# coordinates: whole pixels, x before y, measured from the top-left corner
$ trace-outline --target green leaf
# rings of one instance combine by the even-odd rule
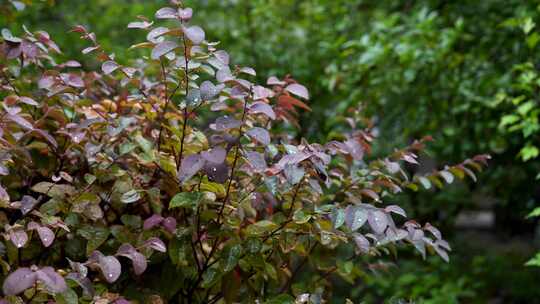
[[[87,240],[87,246],[86,250],[88,255],[89,255],[107,240],[110,232],[108,228],[102,227],[97,227],[88,225],[81,228],[77,231],[78,234]]]
[[[204,288],[208,288],[212,286],[220,279],[222,272],[218,271],[217,269],[211,268],[210,267],[203,275],[203,281],[201,286]]]
[[[540,267],[540,252],[536,254],[535,257],[534,257],[525,263],[526,266],[531,266]]]
[[[304,224],[308,222],[311,219],[311,215],[307,213],[300,209],[299,209],[294,212],[293,219],[296,224]]]
[[[540,216],[540,207],[536,207],[535,209],[530,212],[527,216],[527,218],[538,217]]]
[[[79,303],[77,294],[73,289],[69,288],[62,293],[57,294],[55,295],[55,299],[57,304],[75,304]]]
[[[139,191],[133,189],[129,191],[122,194],[121,199],[122,202],[126,204],[134,203],[134,202],[138,201],[141,197]]]
[[[280,295],[275,297],[264,303],[267,304],[293,304],[295,303],[295,299],[291,296],[286,294],[282,294]]]
[[[67,196],[73,195],[76,191],[74,187],[70,185],[64,184],[56,184],[48,182],[41,182],[31,187],[32,191],[44,194],[53,197],[61,199]]]
[[[203,195],[199,192],[183,192],[175,195],[171,200],[169,205],[169,209],[178,208],[195,208],[200,202]]]
[[[431,183],[428,178],[424,177],[425,176],[422,176],[418,177],[418,179],[419,181],[425,189],[430,189],[431,187]]]
[[[231,271],[238,263],[238,261],[242,253],[242,246],[239,244],[233,244],[235,245],[227,246],[225,249],[223,253],[223,257],[221,261],[222,268],[224,273]]]
[[[246,232],[249,236],[259,236],[276,229],[278,226],[277,224],[271,221],[267,220],[263,220],[258,222],[257,222],[247,227]]]

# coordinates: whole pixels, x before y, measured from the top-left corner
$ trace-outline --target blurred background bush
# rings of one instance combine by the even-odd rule
[[[399,263],[391,259],[364,271],[363,280],[346,283],[346,266],[340,273],[344,279],[335,295],[337,304],[347,297],[368,303],[415,301],[425,303],[540,303],[539,270],[524,265],[535,253],[537,220],[528,216],[540,199],[539,168],[539,107],[540,80],[538,69],[540,62],[540,7],[538,1],[507,0],[199,0],[186,2],[198,12],[194,20],[204,24],[209,38],[221,37],[221,43],[231,54],[234,63],[254,66],[261,81],[272,75],[283,76],[290,73],[312,92],[312,113],[303,114],[300,135],[311,140],[327,140],[340,133],[339,125],[350,106],[361,106],[377,125],[381,150],[372,153],[379,154],[392,147],[409,143],[420,135],[429,134],[435,139],[424,158],[424,165],[410,170],[428,171],[446,164],[439,159],[455,162],[478,153],[490,153],[493,157],[490,167],[475,184],[457,184],[441,193],[434,184],[428,191],[406,192],[400,197],[413,217],[438,223],[451,238],[454,250],[449,265],[436,258],[423,261],[409,251],[399,252]],[[72,26],[82,24],[96,33],[105,49],[123,59],[136,55],[127,48],[139,40],[136,31],[126,31],[126,25],[138,15],[149,16],[166,1],[120,0],[71,0],[25,1],[1,0],[0,5],[0,28],[8,27],[15,34],[22,32],[21,23],[33,30],[46,29],[63,49],[66,58],[77,59],[89,68],[96,64],[80,53],[84,45],[75,34],[67,33]]]

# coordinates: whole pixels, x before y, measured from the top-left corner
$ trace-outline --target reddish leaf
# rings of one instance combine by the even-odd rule
[[[254,102],[254,103],[250,105],[249,110],[250,113],[255,114],[263,114],[270,118],[270,119],[274,120],[276,119],[276,115],[274,111],[270,105],[264,102]]]
[[[305,109],[306,110],[311,111],[311,108],[307,105],[301,101],[291,96],[287,95],[281,95],[278,100],[279,104],[283,106],[287,106],[289,107],[294,106]]]

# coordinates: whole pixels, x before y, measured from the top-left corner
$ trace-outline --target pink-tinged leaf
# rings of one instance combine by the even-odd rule
[[[177,16],[177,11],[173,8],[168,7],[164,7],[160,9],[155,13],[155,17],[158,19],[175,19]]]
[[[449,261],[449,256],[447,252],[443,249],[438,246],[433,246],[433,247],[435,251],[444,261],[448,263]]]
[[[135,274],[138,275],[142,274],[146,269],[147,267],[147,262],[146,257],[139,252],[130,244],[126,243],[127,244],[122,244],[119,248],[117,252],[117,255],[123,256],[129,258],[132,262]]]
[[[11,241],[15,246],[15,247],[20,248],[24,247],[25,245],[28,241],[28,236],[26,232],[24,230],[20,229],[13,229],[9,231],[9,237]]]
[[[35,283],[37,279],[37,274],[29,268],[20,268],[8,275],[3,284],[3,290],[4,294],[9,296],[12,295],[16,295],[21,293],[27,289],[32,287]]]
[[[133,22],[130,22],[127,27],[130,28],[143,29],[150,28],[148,27],[152,26],[153,22],[143,21],[137,21]]]
[[[82,54],[86,54],[85,55],[90,53],[100,48],[99,44],[98,46],[94,46],[88,47],[82,50]]]
[[[151,53],[151,58],[155,60],[159,59],[162,56],[178,48],[178,44],[176,42],[170,41],[163,41],[154,47]]]
[[[186,21],[191,19],[193,15],[193,11],[191,7],[190,9],[189,7],[187,8],[179,8],[178,11],[178,15],[180,19]]]
[[[270,144],[271,140],[269,132],[265,129],[258,127],[254,127],[246,132],[247,135],[257,141],[264,145],[266,145]]]
[[[173,217],[168,217],[163,220],[162,225],[168,232],[173,233],[176,231],[177,223],[176,219]]]
[[[41,281],[47,288],[47,289],[53,293],[60,293],[64,292],[67,288],[66,282],[63,277],[58,274],[52,267],[46,267],[39,269],[36,273],[37,279]]]
[[[256,152],[252,151],[248,151],[247,153],[246,151],[246,157],[249,163],[255,170],[259,171],[263,171],[267,169],[267,164],[263,154]]]
[[[361,208],[351,205],[350,205],[346,207],[345,212],[345,221],[346,225],[351,231],[355,231],[362,227],[366,222],[368,218],[368,216],[367,211]]]
[[[52,87],[55,83],[56,82],[54,77],[52,76],[42,76],[38,81],[38,87],[41,89],[47,89]]]
[[[106,61],[102,64],[101,68],[104,74],[108,75],[109,74],[110,74],[116,70],[120,67],[116,62],[109,60],[110,61]]]
[[[121,299],[117,299],[114,303],[115,304],[131,304],[133,303],[129,301],[124,298],[119,298]]]
[[[383,212],[379,210],[370,210],[372,211],[368,211],[368,222],[373,231],[377,234],[382,234],[385,230],[388,225],[388,220],[387,215]]]
[[[199,154],[193,154],[183,159],[178,173],[178,177],[181,182],[188,180],[196,174],[203,168],[205,161]]]
[[[39,236],[42,242],[42,243],[45,247],[49,247],[53,242],[55,238],[55,234],[54,233],[50,228],[43,226],[42,227],[38,227],[37,230]]]
[[[390,205],[384,208],[386,209],[383,209],[387,212],[390,212],[398,214],[404,217],[406,217],[406,213],[402,208],[397,205]]]
[[[201,154],[202,158],[206,160],[215,164],[219,164],[224,162],[227,154],[227,152],[224,148],[220,147],[216,147],[210,150],[201,152]]]
[[[221,89],[217,86],[215,86],[212,82],[208,81],[204,81],[200,86],[201,100],[206,101],[210,100],[214,98],[220,93]]]
[[[25,119],[18,115],[12,115],[9,114],[5,115],[6,118],[12,121],[18,125],[24,128],[24,129],[33,130],[33,125]]]
[[[39,104],[33,99],[29,97],[21,96],[20,98],[19,96],[19,101],[25,104],[33,106],[38,106]]]
[[[162,222],[164,218],[161,215],[155,214],[145,220],[143,224],[143,230],[148,230],[158,225]]]
[[[353,159],[358,160],[362,160],[364,156],[364,149],[361,144],[357,140],[353,138],[349,138],[344,143],[347,150]]]
[[[473,171],[468,168],[464,166],[460,166],[460,167],[475,183],[477,180],[476,176]]]
[[[240,72],[246,74],[253,76],[256,76],[256,71],[252,68],[248,67],[244,67],[240,69]]]
[[[216,119],[215,123],[211,124],[210,128],[216,131],[227,131],[233,129],[239,128],[242,124],[242,122],[231,117],[227,116],[223,116]]]
[[[116,281],[119,277],[121,273],[121,265],[119,261],[113,256],[100,256],[98,260],[98,266],[100,267],[101,271],[107,282],[112,283]]]
[[[424,225],[424,229],[428,231],[439,240],[442,239],[442,235],[440,231],[435,227],[430,224],[431,223],[427,223]]]
[[[205,37],[205,33],[203,29],[198,26],[192,26],[190,27],[183,27],[183,30],[186,37],[196,45],[197,45],[204,41]]]
[[[276,115],[274,111],[270,105],[264,102],[255,102],[250,106],[249,111],[249,113],[256,114],[263,114],[270,118],[270,119],[274,120],[276,119]]]
[[[361,253],[365,253],[369,252],[370,247],[370,243],[368,239],[361,234],[359,233],[354,233],[353,236],[354,241],[357,247]]]
[[[305,99],[309,99],[309,95],[308,91],[304,86],[299,84],[294,83],[289,85],[286,88],[286,90],[293,94],[297,96]]]
[[[160,252],[166,252],[166,246],[161,239],[160,239],[156,237],[152,237],[146,241],[145,242],[143,246],[148,247]]]
[[[273,85],[282,86],[286,84],[286,82],[280,80],[276,77],[274,76],[272,76],[268,78],[267,83],[269,85]]]

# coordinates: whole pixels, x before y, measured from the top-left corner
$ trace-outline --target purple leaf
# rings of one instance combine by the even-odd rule
[[[252,151],[248,151],[247,153],[246,151],[246,157],[248,161],[255,170],[259,171],[263,171],[267,168],[267,164],[264,157],[262,153]]]
[[[208,176],[209,180],[215,182],[219,183],[223,183],[228,179],[229,175],[229,170],[228,165],[224,163],[218,164],[207,162],[204,167],[205,172]]]
[[[164,7],[160,9],[155,13],[155,17],[158,19],[175,19],[177,16],[177,12],[175,9],[168,7]]]
[[[113,256],[105,256],[101,255],[98,259],[98,266],[99,266],[101,270],[103,275],[107,281],[107,282],[112,283],[116,281],[119,277],[121,273],[121,265],[119,261]]]
[[[159,43],[163,41],[165,39],[162,37],[160,37],[164,34],[168,32],[169,32],[169,28],[163,27],[159,27],[152,29],[147,35],[147,40],[153,43]]]
[[[274,120],[276,119],[276,115],[274,111],[270,105],[266,103],[262,102],[256,102],[251,105],[249,109],[249,113],[255,114],[259,114],[260,113],[265,115],[271,119]]]
[[[227,130],[239,128],[242,124],[242,122],[231,117],[227,116],[223,116],[216,119],[215,123],[210,125],[210,128],[216,131],[227,131]]]
[[[229,81],[234,80],[234,78],[228,66],[217,71],[216,76],[217,81],[221,83],[223,83]]]
[[[227,65],[229,64],[230,58],[229,54],[225,51],[223,50],[219,50],[214,53],[214,55],[215,57],[224,64]]]
[[[101,68],[104,74],[108,75],[109,74],[110,74],[119,68],[119,66],[116,62],[112,61],[108,60],[110,61],[106,61],[102,64]]]
[[[159,59],[162,56],[172,51],[178,47],[178,43],[171,41],[163,41],[155,46],[152,51],[151,54],[151,58],[155,60]]]
[[[252,68],[248,67],[244,67],[240,69],[240,72],[246,74],[253,76],[256,76],[256,71]]]
[[[39,48],[33,43],[25,40],[21,44],[21,49],[24,54],[29,58],[33,58],[37,57]]]
[[[166,246],[161,239],[160,239],[156,237],[151,237],[153,238],[149,238],[143,245],[143,246],[148,247],[160,252],[166,252]]]
[[[153,214],[153,215],[145,220],[143,224],[143,230],[148,230],[158,225],[163,221],[163,217],[162,216],[157,214]]]
[[[44,138],[55,148],[59,147],[58,146],[58,144],[56,140],[46,131],[39,129],[35,129],[31,132],[37,133],[40,136]]]
[[[442,237],[441,233],[437,228],[433,226],[429,223],[427,223],[424,225],[424,229],[428,231],[439,240],[443,238]]]
[[[204,41],[205,37],[205,33],[203,29],[198,26],[192,26],[190,27],[183,27],[183,30],[186,37],[196,45],[199,44]]]
[[[67,288],[66,282],[63,277],[58,274],[52,267],[44,267],[37,271],[36,270],[37,279],[47,286],[48,290],[54,293],[60,293],[64,292]]]
[[[354,241],[357,247],[360,251],[360,252],[365,253],[369,252],[370,244],[369,240],[359,233],[354,233],[353,235]]]
[[[406,213],[400,206],[394,205],[390,205],[384,208],[386,209],[383,209],[387,212],[390,212],[398,214],[404,217],[408,217],[406,215]]]
[[[15,247],[20,248],[24,247],[28,240],[28,236],[26,232],[24,230],[20,229],[13,229],[9,231],[9,237],[11,241],[15,246]]]
[[[37,274],[29,268],[20,268],[8,275],[3,284],[3,291],[5,295],[16,295],[20,293],[33,286],[37,279]]]
[[[20,209],[23,214],[24,215],[25,215],[31,211],[38,202],[35,198],[34,198],[30,196],[26,195],[22,197],[21,201],[21,205]]]
[[[220,92],[221,90],[211,82],[209,81],[204,81],[200,86],[201,97],[203,101],[207,101],[212,99],[217,96]]]
[[[286,87],[286,90],[293,94],[297,96],[305,99],[309,99],[309,95],[308,91],[304,86],[299,84],[293,83]]]
[[[18,115],[16,115],[6,114],[5,117],[10,120],[14,122],[20,126],[24,128],[29,130],[33,130],[34,129],[32,124],[25,119]]]
[[[207,151],[203,151],[201,154],[202,158],[210,162],[215,164],[219,164],[224,162],[226,158],[227,152],[224,148],[220,147],[216,147],[212,149]]]
[[[362,227],[365,223],[367,221],[368,217],[366,210],[363,209],[352,205],[349,205],[345,210],[345,221],[347,226],[351,231],[355,231]]]
[[[203,158],[198,154],[192,154],[187,157],[183,160],[182,161],[179,172],[178,173],[178,177],[182,183],[187,180],[188,180],[196,174],[203,168],[205,162]]]
[[[163,220],[162,225],[168,232],[173,233],[175,232],[177,226],[177,222],[175,218],[171,217],[168,217]]]
[[[130,22],[127,27],[129,28],[144,29],[149,28],[153,23],[154,22],[142,21],[136,21],[134,22]]]
[[[264,145],[266,145],[270,144],[271,140],[269,132],[265,129],[258,127],[254,127],[246,132],[247,135],[252,138]]]
[[[277,77],[273,76],[270,76],[267,81],[267,84],[270,85],[275,85],[282,86],[286,84],[286,82],[282,81],[280,81]]]
[[[146,269],[147,267],[147,262],[146,257],[139,252],[130,244],[126,243],[127,244],[122,244],[119,248],[117,252],[117,255],[123,256],[128,258],[131,259],[133,266],[135,274],[138,275],[142,274]]]
[[[259,100],[269,98],[274,96],[274,92],[262,86],[256,85],[258,86],[253,87],[253,99],[255,100]]]
[[[379,210],[370,210],[372,211],[368,211],[368,222],[373,231],[377,234],[379,234],[383,233],[388,225],[388,220],[387,215],[383,212]]]
[[[36,229],[41,240],[43,245],[46,247],[49,247],[53,242],[55,238],[55,234],[54,233],[50,228],[43,226],[41,227],[39,227]]]
[[[25,104],[34,106],[38,106],[39,104],[33,99],[29,97],[22,96],[19,98],[19,102],[20,101]]]
[[[187,8],[179,8],[178,11],[178,15],[182,21],[183,20],[186,21],[191,19],[193,15],[193,11],[191,7],[190,9],[189,7]]]

